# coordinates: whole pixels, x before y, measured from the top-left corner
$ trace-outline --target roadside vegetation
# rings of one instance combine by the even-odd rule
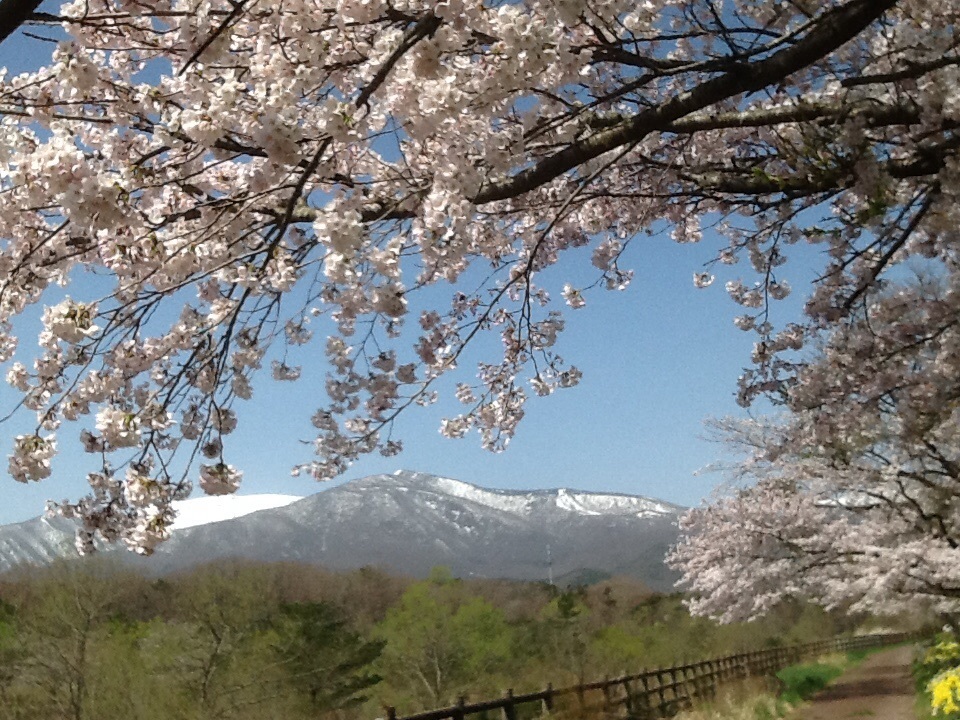
[[[676,720],[779,720],[786,717],[796,708],[812,698],[845,672],[855,667],[876,650],[858,650],[845,653],[836,653],[808,662],[789,666],[777,673],[775,681],[755,680],[729,689],[719,694],[716,700],[680,714]]]
[[[325,717],[347,720],[382,716],[389,705],[404,714],[453,702],[462,695],[471,701],[499,695],[509,688],[519,692],[559,686],[688,659],[731,653],[746,648],[798,643],[851,630],[859,620],[832,616],[811,606],[783,605],[761,621],[723,626],[687,614],[678,595],[655,595],[633,580],[612,579],[591,586],[561,589],[545,584],[487,580],[459,581],[440,568],[426,581],[395,577],[373,569],[339,573],[290,564],[222,563],[159,579],[142,577],[100,559],[16,572],[0,577],[0,720],[87,719],[290,720]]]
[[[920,699],[918,703],[918,717],[924,720],[931,718],[941,718],[945,720],[960,720],[960,645],[953,634],[944,633],[936,638],[920,655],[914,665],[914,675]]]

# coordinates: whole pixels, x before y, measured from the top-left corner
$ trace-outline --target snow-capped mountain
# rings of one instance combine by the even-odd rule
[[[19,564],[44,564],[57,558],[74,554],[75,522],[57,517],[40,517],[14,524],[0,525],[0,571],[5,571]],[[255,512],[282,507],[303,499],[302,496],[275,494],[204,496],[173,502],[177,517],[171,529],[174,533],[201,525],[212,524],[242,517]]]
[[[203,498],[185,501],[172,538],[150,558],[142,559],[125,552],[117,554],[126,561],[141,564],[147,571],[159,573],[229,557],[269,561],[298,561],[344,570],[373,564],[395,572],[423,576],[435,565],[448,565],[456,575],[543,580],[585,572],[635,575],[656,589],[669,589],[674,578],[662,563],[665,551],[676,538],[679,506],[633,495],[597,493],[563,489],[527,491],[494,490],[424,473],[400,471],[393,474],[368,476],[301,499],[284,496],[242,496],[235,498]],[[43,562],[69,551],[74,530],[69,522],[59,519],[39,519],[0,528],[0,570],[20,562]]]
[[[257,494],[251,495],[203,496],[173,503],[177,516],[171,529],[175,531],[196,526],[230,520],[263,510],[286,506],[293,502],[301,500],[302,496],[275,494]]]

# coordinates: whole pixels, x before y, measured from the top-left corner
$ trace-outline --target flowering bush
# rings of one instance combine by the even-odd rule
[[[914,674],[919,689],[928,696],[934,714],[950,720],[960,719],[960,644],[953,637],[942,637],[932,645],[914,665]]]
[[[960,717],[960,667],[956,667],[941,672],[930,681],[927,688],[931,698],[931,704],[934,714],[943,715],[952,719]]]

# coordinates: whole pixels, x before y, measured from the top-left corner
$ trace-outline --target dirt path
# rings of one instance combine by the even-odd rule
[[[913,654],[913,647],[901,647],[871,655],[858,667],[843,675],[806,705],[790,716],[790,720],[842,720],[852,718],[871,718],[875,720],[913,720],[915,716],[915,699],[913,682],[910,673],[910,665]]]

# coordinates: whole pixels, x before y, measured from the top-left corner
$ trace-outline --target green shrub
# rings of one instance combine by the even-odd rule
[[[876,648],[872,649],[866,649],[852,650],[847,652],[847,659],[850,664],[856,665],[863,661],[870,655],[876,652]]]
[[[842,670],[839,666],[831,664],[815,663],[811,664],[796,665],[785,668],[777,673],[777,677],[784,685],[781,698],[789,704],[795,704],[810,698],[826,686],[830,682],[841,674]]]
[[[917,685],[917,690],[925,690],[931,680],[942,672],[960,666],[960,644],[951,635],[943,634],[937,637],[934,641],[914,663],[913,672]]]

